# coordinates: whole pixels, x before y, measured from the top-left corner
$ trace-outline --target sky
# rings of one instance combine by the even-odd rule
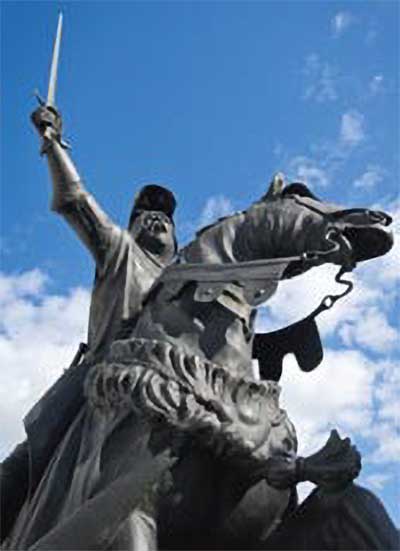
[[[46,94],[51,53],[59,8],[65,13],[57,97],[57,104],[63,116],[65,137],[72,145],[71,153],[85,184],[116,223],[126,226],[135,192],[148,181],[166,185],[178,196],[176,222],[180,245],[186,243],[198,228],[221,216],[246,207],[263,194],[274,173],[281,170],[289,181],[304,181],[321,198],[352,207],[378,207],[394,215],[395,246],[387,256],[359,265],[352,276],[356,289],[319,321],[325,352],[323,363],[312,373],[302,373],[291,356],[286,358],[281,382],[283,404],[296,424],[301,454],[314,453],[326,440],[332,427],[353,439],[363,456],[363,468],[359,482],[378,494],[399,525],[400,389],[398,322],[400,210],[399,193],[399,3],[388,1],[300,1],[283,2],[1,2],[1,162],[0,371],[0,457],[5,457],[23,436],[22,417],[70,362],[80,341],[85,340],[93,272],[92,258],[63,220],[50,211],[51,187],[44,158],[39,156],[39,143],[28,117],[36,105],[33,90]],[[336,291],[333,268],[326,265],[281,286],[277,294],[259,312],[259,329],[275,329],[309,314],[327,292]]]

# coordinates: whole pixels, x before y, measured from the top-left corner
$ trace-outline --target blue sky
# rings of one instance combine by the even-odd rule
[[[178,197],[177,224],[180,243],[187,241],[198,226],[222,214],[245,207],[262,194],[273,173],[280,169],[290,178],[305,179],[320,197],[353,206],[379,206],[398,214],[399,150],[399,3],[386,1],[312,2],[2,2],[2,160],[0,300],[3,312],[0,328],[1,386],[1,415],[8,428],[0,442],[2,456],[21,437],[20,418],[69,361],[77,344],[84,336],[93,271],[92,260],[63,221],[49,211],[50,186],[44,159],[39,158],[37,139],[28,118],[36,103],[31,94],[36,87],[45,95],[58,9],[64,10],[64,25],[57,102],[64,118],[65,137],[72,142],[72,154],[86,185],[116,222],[125,226],[136,189],[151,180],[171,187]],[[358,290],[320,323],[327,352],[323,365],[307,378],[288,360],[282,385],[286,408],[293,414],[305,451],[312,451],[325,440],[333,424],[352,436],[365,455],[362,482],[379,494],[399,524],[398,495],[399,480],[397,459],[400,455],[398,350],[395,307],[398,289],[398,250],[359,269],[354,276]],[[275,327],[309,312],[331,286],[331,271],[323,269],[284,287],[260,316],[262,327]]]

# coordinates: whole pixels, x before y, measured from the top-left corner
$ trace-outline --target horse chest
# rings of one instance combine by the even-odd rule
[[[251,375],[251,365],[252,329],[251,310],[246,311],[247,320],[242,318],[218,301],[214,300],[208,302],[196,300],[197,284],[190,283],[171,296],[171,290],[167,289],[160,292],[156,300],[147,306],[141,316],[134,332],[135,337],[167,341],[189,352],[224,366],[234,375]]]
[[[221,460],[217,461],[210,452],[197,448],[193,448],[184,454],[170,473],[170,487],[164,494],[160,493],[158,500],[157,526],[159,549],[212,549],[219,548],[228,549],[248,547],[252,542],[261,540],[267,536],[266,530],[271,531],[280,520],[289,503],[290,492],[275,490],[262,481],[247,487],[242,485],[243,473],[232,471],[232,466],[226,465]]]

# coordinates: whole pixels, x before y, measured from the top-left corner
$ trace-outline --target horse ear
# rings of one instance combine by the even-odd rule
[[[279,172],[274,175],[274,176],[270,184],[269,188],[267,192],[264,196],[263,199],[267,200],[270,199],[274,199],[280,197],[282,194],[284,186],[284,175]]]

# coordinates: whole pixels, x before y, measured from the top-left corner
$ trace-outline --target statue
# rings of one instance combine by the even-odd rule
[[[176,251],[175,231],[172,219],[176,203],[174,196],[169,190],[157,185],[147,185],[137,195],[129,221],[128,230],[123,230],[111,221],[98,205],[94,198],[84,187],[81,179],[61,141],[61,118],[55,109],[50,107],[40,107],[32,114],[32,121],[44,139],[42,151],[46,154],[53,184],[52,210],[60,214],[74,230],[93,256],[96,268],[90,311],[88,335],[88,354],[91,362],[105,355],[119,328],[122,321],[138,315],[147,292],[174,256]]]
[[[34,456],[35,479],[40,477],[42,468],[51,452],[49,442],[56,446],[65,429],[83,403],[83,381],[87,366],[103,357],[125,320],[130,320],[138,314],[149,290],[164,268],[173,259],[177,247],[173,217],[176,201],[172,192],[159,185],[147,185],[140,190],[135,199],[127,230],[123,230],[111,221],[84,186],[78,173],[67,152],[68,145],[61,139],[62,125],[61,118],[54,106],[58,59],[62,27],[62,15],[60,15],[54,51],[48,97],[32,115],[32,121],[43,139],[42,152],[47,158],[53,186],[52,209],[63,217],[76,233],[93,257],[96,269],[90,307],[87,344],[81,344],[72,364],[77,365],[83,360],[78,369],[66,373],[26,417],[25,424],[33,449],[28,450],[27,441],[20,445],[13,456],[28,472],[29,454]],[[48,420],[43,428],[46,433],[43,450],[34,442],[42,440],[36,431],[35,425],[37,417]],[[12,490],[17,509],[25,496],[28,483],[27,478],[22,485],[19,478],[19,499],[16,499],[14,486]],[[7,526],[11,520],[3,518],[3,526]],[[3,485],[3,496],[7,493]],[[24,469],[19,467],[18,474]]]
[[[364,209],[345,209],[320,201],[302,183],[285,184],[280,174],[274,178],[267,193],[245,211],[233,214],[201,230],[171,264],[171,246],[164,266],[144,293],[145,298],[112,336],[103,353],[88,356],[76,369],[84,364],[84,399],[69,420],[37,481],[25,499],[5,541],[5,549],[132,549],[396,549],[398,534],[377,497],[352,483],[361,470],[360,454],[347,438],[343,439],[333,430],[324,448],[308,458],[297,457],[297,433],[286,412],[279,407],[279,386],[276,380],[255,380],[251,369],[256,308],[274,294],[279,282],[327,262],[339,265],[338,281],[359,262],[385,254],[391,247],[390,218],[386,213]],[[42,135],[50,165],[56,152],[71,166],[62,145],[60,118],[53,105],[46,105],[33,118]],[[295,485],[305,480],[313,481],[318,489],[298,508]],[[330,307],[338,297],[328,297],[319,310]],[[279,365],[274,358],[273,379],[279,379]],[[158,226],[165,219],[158,214]],[[318,311],[305,321],[313,321]],[[172,229],[167,233],[171,245]]]

